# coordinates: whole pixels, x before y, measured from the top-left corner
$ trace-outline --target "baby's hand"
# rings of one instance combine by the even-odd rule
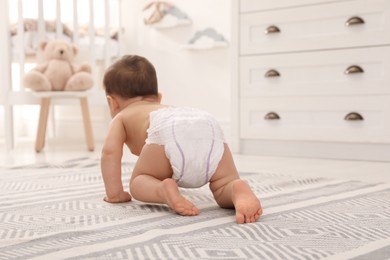
[[[115,197],[110,198],[106,197],[105,196],[104,201],[111,203],[117,203],[128,202],[132,200],[132,198],[129,192],[124,192],[124,191]]]

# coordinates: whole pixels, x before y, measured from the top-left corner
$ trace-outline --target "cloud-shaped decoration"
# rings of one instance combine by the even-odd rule
[[[175,17],[180,20],[190,20],[190,19],[187,14],[183,12],[178,8],[174,6],[173,6],[169,9],[165,10],[165,13],[168,14],[169,14]]]
[[[224,47],[228,45],[227,41],[223,35],[219,33],[213,28],[206,28],[206,29],[199,31],[196,32],[186,45],[183,46],[184,49],[195,50],[210,49],[220,47]]]
[[[146,24],[152,27],[160,29],[169,28],[190,24],[191,20],[188,15],[175,6],[171,4],[164,2],[160,2],[156,3],[151,3],[147,5],[144,9],[145,13],[149,11],[147,14],[148,18],[145,19],[145,24]]]

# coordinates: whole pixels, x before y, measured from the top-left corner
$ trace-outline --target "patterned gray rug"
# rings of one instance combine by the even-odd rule
[[[321,178],[302,178],[267,172],[242,174],[262,200],[264,214],[257,223],[240,225],[235,224],[234,211],[221,209],[215,203],[207,187],[183,191],[201,210],[201,215],[194,217],[182,217],[171,212],[167,207],[159,205],[147,205],[135,201],[123,204],[110,204],[103,201],[104,191],[98,160],[85,158],[52,165],[44,164],[0,169],[0,259],[372,259],[390,259],[390,184],[371,184],[354,181],[333,180]],[[123,164],[124,180],[129,180],[132,164]]]

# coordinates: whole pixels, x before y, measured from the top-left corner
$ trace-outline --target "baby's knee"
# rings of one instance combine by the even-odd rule
[[[130,193],[134,199],[137,199],[139,192],[139,188],[136,188],[140,186],[136,184],[137,182],[137,178],[135,177],[136,178],[131,178],[129,185],[130,191]]]

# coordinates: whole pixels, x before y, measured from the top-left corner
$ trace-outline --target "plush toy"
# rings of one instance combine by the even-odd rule
[[[42,52],[44,61],[42,64],[39,64],[24,76],[24,87],[28,88],[34,91],[76,91],[87,90],[93,86],[93,79],[91,73],[91,68],[88,64],[76,65],[73,61],[79,49],[74,45],[61,40],[52,40],[48,41],[42,41],[39,47]]]

